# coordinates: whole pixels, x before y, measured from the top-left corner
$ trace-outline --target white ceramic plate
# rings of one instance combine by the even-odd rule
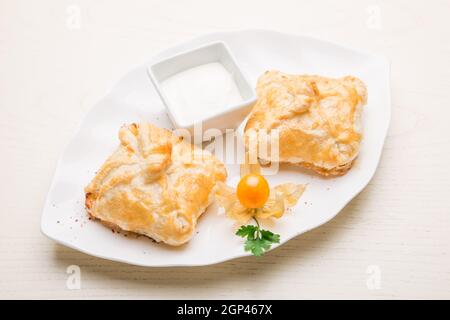
[[[199,220],[198,232],[188,244],[177,248],[155,243],[144,237],[128,237],[113,232],[98,222],[89,221],[84,209],[84,188],[107,157],[118,145],[118,128],[125,123],[148,121],[160,126],[170,128],[171,124],[166,115],[163,104],[149,80],[145,64],[131,71],[87,114],[80,128],[67,147],[58,164],[42,216],[41,228],[43,233],[58,242],[93,256],[143,266],[191,266],[212,264],[247,255],[243,248],[243,240],[234,235],[235,225],[213,205]],[[267,227],[281,235],[281,244],[296,236],[325,223],[331,219],[368,184],[378,165],[390,118],[389,62],[384,58],[315,39],[266,31],[243,31],[239,32],[208,34],[168,50],[153,58],[158,59],[213,41],[223,41],[227,43],[250,81],[255,84],[258,76],[268,69],[277,69],[288,73],[301,74],[307,73],[335,77],[353,75],[362,79],[368,87],[369,99],[363,113],[364,136],[359,156],[353,167],[345,176],[336,178],[323,178],[301,169],[283,168],[278,175],[268,177],[271,184],[286,182],[309,183],[308,188],[296,207],[279,220]],[[229,185],[238,182],[238,168],[229,166]]]

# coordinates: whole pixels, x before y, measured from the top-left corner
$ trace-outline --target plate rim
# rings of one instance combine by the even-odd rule
[[[111,257],[107,255],[90,251],[58,237],[53,234],[47,226],[45,216],[45,212],[49,204],[50,192],[54,186],[56,178],[60,169],[63,156],[67,151],[72,140],[80,133],[85,121],[98,104],[113,93],[115,89],[126,75],[136,70],[149,65],[152,61],[156,61],[163,55],[172,50],[175,50],[196,41],[203,41],[208,38],[213,37],[229,36],[234,34],[249,33],[269,33],[280,36],[307,40],[325,44],[347,50],[382,61],[386,69],[386,100],[387,102],[386,127],[382,137],[381,149],[376,160],[376,164],[356,192],[339,206],[323,221],[316,225],[295,233],[291,236],[285,238],[283,242],[272,247],[270,251],[275,250],[291,240],[305,233],[324,225],[333,219],[356,197],[365,189],[374,176],[379,165],[390,126],[392,113],[391,92],[391,63],[387,56],[356,48],[343,45],[339,43],[307,35],[299,34],[293,34],[267,29],[255,28],[257,29],[241,29],[230,31],[213,32],[194,37],[185,41],[176,44],[158,52],[150,59],[146,62],[133,67],[119,78],[84,114],[62,150],[57,161],[50,185],[46,196],[41,214],[40,230],[42,234],[51,239],[57,243],[91,256],[111,261],[143,267],[157,268],[174,267],[196,267],[213,265],[245,257],[251,256],[250,253],[243,251],[240,253],[207,262],[195,263],[175,263],[153,264],[143,263],[133,260],[133,261],[118,257]]]

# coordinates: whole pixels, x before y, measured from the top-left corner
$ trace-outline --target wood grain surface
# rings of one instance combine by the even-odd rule
[[[450,298],[450,1],[413,1],[354,0],[350,1],[230,1],[157,1],[135,0],[120,1],[56,0],[44,1],[0,0],[0,204],[0,298],[246,298],[250,299],[269,298]],[[89,108],[109,90],[128,70],[146,61],[160,50],[208,32],[238,30],[248,28],[264,28],[295,34],[304,34],[385,55],[391,59],[392,123],[378,170],[368,187],[328,224],[298,237],[260,259],[248,257],[206,267],[184,268],[142,268],[98,259],[58,245],[41,234],[39,228],[42,208],[59,155]],[[81,288],[74,290],[67,286],[67,267],[78,264],[81,271]]]

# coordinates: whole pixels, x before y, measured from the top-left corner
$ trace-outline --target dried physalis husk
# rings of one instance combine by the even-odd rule
[[[223,207],[228,217],[232,218],[238,222],[243,224],[254,217],[261,219],[276,218],[281,218],[285,212],[286,208],[295,206],[306,188],[306,185],[287,183],[279,185],[271,189],[269,198],[262,208],[255,209],[247,208],[241,204],[236,195],[236,190],[221,182],[220,181],[217,188],[216,199],[219,206]],[[260,174],[261,170],[258,163],[250,164],[248,154],[246,153],[244,163],[241,165],[240,170],[241,177],[251,173],[255,173]]]
[[[281,218],[283,215],[285,211],[285,205],[283,197],[279,194],[275,192],[274,193],[272,188],[269,198],[264,206],[257,211],[256,216],[258,218],[263,219],[267,219],[272,217],[275,218]]]
[[[287,183],[279,185],[272,189],[284,199],[284,202],[287,207],[291,207],[295,206],[302,195],[306,188],[306,185],[290,183]]]
[[[227,211],[233,206],[234,202],[238,200],[236,194],[235,189],[229,186],[222,182],[217,182],[216,187],[215,199],[220,207],[223,207],[225,211]]]
[[[295,206],[303,193],[306,187],[305,185],[301,185],[292,183],[286,183],[277,186],[271,189],[269,198],[265,205],[257,212],[256,217],[259,218],[266,219],[272,217],[277,218],[281,218],[285,212],[286,208]]]

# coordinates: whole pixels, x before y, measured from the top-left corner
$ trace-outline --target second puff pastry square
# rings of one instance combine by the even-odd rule
[[[132,124],[121,128],[119,133],[120,145],[112,155],[105,162],[89,185],[85,188],[87,212],[93,217],[112,227],[145,235],[157,241],[161,241],[171,245],[180,245],[190,240],[193,235],[198,219],[213,199],[216,182],[225,181],[227,175],[224,165],[211,154],[194,146],[168,131],[149,124]]]
[[[277,129],[279,133],[279,154],[278,161],[296,164],[312,169],[321,175],[341,175],[349,170],[358,153],[362,134],[361,121],[362,106],[367,102],[367,92],[364,83],[356,77],[349,76],[337,79],[308,75],[291,75],[276,71],[267,71],[258,79],[257,90],[258,100],[253,109],[245,128],[246,144],[261,145],[263,138],[250,135],[250,130],[268,132],[273,129]],[[273,160],[269,149],[268,157],[262,160],[269,161]],[[270,142],[263,142],[270,146]]]

